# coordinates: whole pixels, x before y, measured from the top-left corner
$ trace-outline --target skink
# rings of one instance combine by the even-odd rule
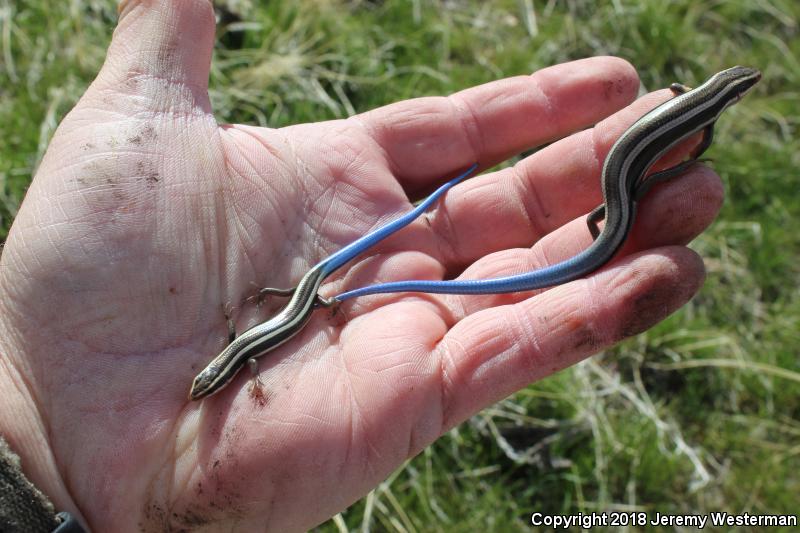
[[[523,291],[552,286],[579,278],[599,268],[611,259],[623,243],[633,224],[636,202],[654,184],[677,175],[691,164],[711,144],[714,123],[725,109],[739,100],[760,80],[759,70],[743,67],[734,67],[716,74],[694,91],[675,83],[672,88],[678,95],[645,115],[631,126],[612,147],[604,163],[602,174],[603,204],[589,214],[587,221],[595,239],[587,249],[570,259],[532,272],[492,279],[439,281],[415,280],[377,284],[342,293],[330,299],[321,298],[317,292],[324,279],[349,260],[411,222],[450,188],[474,170],[476,165],[438,189],[411,212],[359,239],[311,268],[294,290],[265,289],[264,293],[291,295],[290,301],[275,317],[248,330],[238,337],[194,379],[189,399],[196,400],[217,392],[229,382],[247,361],[265,354],[288,340],[304,327],[314,309],[368,294],[396,292],[416,292],[462,294],[487,294]],[[664,153],[681,141],[702,130],[706,132],[692,159],[661,172],[645,177],[646,172]],[[597,223],[605,217],[603,231],[597,230]]]
[[[725,109],[739,100],[761,79],[759,70],[737,66],[715,74],[705,83],[693,90],[675,83],[671,88],[679,95],[655,108],[633,124],[614,144],[606,157],[602,172],[602,184],[604,203],[592,212],[587,220],[595,240],[586,250],[567,260],[535,271],[493,279],[440,281],[414,280],[383,283],[356,289],[334,296],[333,301],[341,302],[355,297],[378,293],[415,292],[457,294],[491,294],[524,291],[548,287],[572,281],[598,269],[612,258],[626,238],[633,224],[636,200],[642,197],[653,184],[675,176],[692,164],[711,144],[714,123]],[[704,129],[704,137],[692,159],[669,169],[645,177],[646,172],[662,155],[681,141]],[[597,232],[597,222],[605,217],[603,232]]]

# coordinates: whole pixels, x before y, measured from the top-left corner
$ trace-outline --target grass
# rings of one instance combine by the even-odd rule
[[[220,21],[211,82],[211,98],[220,121],[280,125],[342,117],[404,98],[440,94],[571,59],[600,54],[620,55],[636,65],[647,90],[679,80],[691,85],[734,63],[760,67],[765,75],[757,91],[723,117],[710,155],[726,183],[727,195],[721,218],[692,245],[705,258],[709,276],[702,293],[667,321],[608,352],[532,386],[475,416],[406,464],[359,503],[319,528],[323,531],[348,530],[424,531],[529,530],[530,513],[567,514],[618,510],[702,514],[717,510],[763,514],[796,513],[800,466],[800,305],[799,168],[800,7],[793,0],[720,0],[716,2],[618,0],[602,5],[589,1],[436,1],[432,0],[253,2],[218,2]],[[60,2],[0,0],[0,238],[4,238],[31,176],[57,123],[75,102],[99,68],[117,15],[114,1]],[[665,527],[627,527],[627,531],[673,530]]]

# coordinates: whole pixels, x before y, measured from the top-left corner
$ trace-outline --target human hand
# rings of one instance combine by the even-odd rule
[[[232,305],[239,332],[275,311],[243,303],[257,285],[291,286],[311,265],[409,207],[409,201],[475,161],[486,169],[514,154],[591,125],[631,102],[638,92],[635,72],[622,60],[596,57],[469,89],[446,98],[416,98],[344,120],[274,129],[217,124],[205,91],[215,27],[207,0],[127,2],[102,72],[55,135],[10,234],[0,269],[0,382],[8,392],[0,411],[0,429],[23,460],[29,477],[62,509],[77,513],[93,530],[296,530],[311,527],[350,504],[451,427],[500,398],[657,323],[691,297],[703,279],[702,261],[684,246],[712,220],[722,199],[717,176],[701,167],[649,194],[628,244],[612,265],[586,278],[547,291],[495,296],[379,295],[345,305],[347,320],[319,311],[302,333],[260,361],[264,402],[251,397],[246,374],[203,403],[186,400],[192,377],[226,345],[226,305]],[[430,215],[380,245],[322,287],[324,296],[375,282],[451,275],[484,278],[531,270],[574,255],[591,241],[583,215],[601,202],[599,176],[603,158],[616,137],[643,112],[670,96],[662,91],[641,99],[590,129],[559,141],[508,169],[486,174],[454,188]]]

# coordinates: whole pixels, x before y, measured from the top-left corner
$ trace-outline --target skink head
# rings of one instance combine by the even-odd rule
[[[759,70],[747,67],[735,66],[715,74],[707,83],[712,92],[724,95],[725,105],[720,109],[720,113],[726,108],[736,103],[756,85],[761,78],[761,74]]]
[[[223,367],[222,369],[215,359],[203,370],[193,380],[189,395],[189,400],[198,400],[216,393],[221,389],[235,376],[235,372],[229,372],[225,373]]]
[[[219,373],[215,368],[207,367],[196,376],[192,383],[189,396],[189,400],[198,400],[210,394],[215,391],[214,385],[217,380]]]

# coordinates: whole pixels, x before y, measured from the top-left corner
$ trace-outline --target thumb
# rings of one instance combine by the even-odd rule
[[[119,22],[112,39],[105,62],[95,83],[101,89],[124,93],[137,98],[145,97],[146,101],[139,103],[153,111],[167,107],[173,111],[186,104],[209,108],[207,91],[211,57],[215,36],[215,17],[210,0],[122,0],[119,6]]]

